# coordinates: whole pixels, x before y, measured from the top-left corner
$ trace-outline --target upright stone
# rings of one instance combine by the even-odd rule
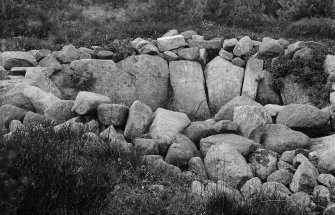
[[[211,115],[216,114],[220,109],[223,106],[232,99],[237,96],[241,96],[242,85],[244,74],[244,69],[240,67],[233,65],[229,61],[225,60],[219,56],[218,56],[207,64],[204,72],[208,91],[208,95],[209,107]]]
[[[186,113],[189,116],[194,119],[201,120],[208,119],[210,116],[207,101],[205,89],[205,82],[202,69],[200,63],[192,61],[172,61],[169,66],[170,74],[170,78],[171,84],[173,91],[173,106],[175,111]]]
[[[247,63],[245,73],[243,85],[242,90],[242,95],[244,95],[248,96],[254,100],[256,99],[257,92],[258,88],[258,77],[261,73],[263,69],[263,67],[264,61],[256,58],[250,58]]]

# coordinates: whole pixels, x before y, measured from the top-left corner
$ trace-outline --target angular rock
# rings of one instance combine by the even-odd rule
[[[205,157],[212,146],[217,145],[221,145],[227,148],[233,149],[240,153],[241,154],[246,157],[251,152],[256,149],[259,145],[253,141],[244,137],[234,134],[219,134],[211,136],[201,139],[200,142],[200,150],[203,156]]]
[[[199,51],[199,61],[202,65],[206,65],[207,61],[207,57],[208,55],[206,49],[202,48],[200,48]]]
[[[103,140],[107,140],[112,141],[114,140],[117,134],[117,133],[113,125],[110,125],[107,129],[103,130],[99,135]]]
[[[237,107],[247,105],[253,106],[257,106],[262,107],[262,105],[256,102],[250,98],[246,96],[236,96],[228,102],[216,113],[214,117],[216,121],[225,120],[231,120],[232,122],[234,115],[234,108]]]
[[[217,50],[217,51],[221,49],[223,43],[221,39],[203,40],[198,40],[190,39],[192,40],[188,40],[188,45],[191,47],[197,47],[201,49],[204,49],[208,51]]]
[[[71,45],[64,46],[60,52],[58,53],[57,58],[61,63],[71,63],[71,62],[79,59],[80,55],[81,54],[79,49],[78,49],[74,46],[70,44]]]
[[[191,39],[194,40],[204,40],[204,36],[198,35],[193,35]]]
[[[17,81],[10,81],[7,86],[6,84],[3,86],[4,92],[2,96],[0,96],[0,105],[9,104],[26,110],[35,111],[34,107],[29,100],[24,94],[25,90],[31,86],[27,84],[27,83],[23,81],[24,79]],[[2,81],[3,84],[6,81]]]
[[[33,55],[28,52],[12,51],[2,52],[2,64],[5,69],[10,70],[14,67],[33,67],[37,65],[36,59],[35,59]]]
[[[219,180],[226,182],[227,186],[232,186],[230,187],[236,188],[241,187],[247,180],[252,178],[253,175],[245,159],[240,153],[233,149],[227,149],[227,147],[223,145],[213,145],[209,150],[204,160],[205,165],[209,179],[216,181]]]
[[[285,77],[283,83],[283,87],[281,90],[281,95],[283,102],[285,105],[294,104],[311,104],[311,102],[306,89],[302,86],[294,81],[294,79],[293,75],[290,74]]]
[[[192,118],[200,120],[207,119],[210,117],[206,96],[205,87],[205,82],[202,69],[200,63],[196,62],[188,61],[174,61],[169,64],[171,86],[173,90],[173,102],[174,110],[176,111],[185,113]]]
[[[226,39],[223,41],[223,45],[222,48],[227,51],[231,52],[233,51],[235,46],[238,42],[239,41],[235,38],[231,38],[233,39]]]
[[[92,56],[90,54],[86,53],[81,53],[80,58],[79,56],[79,60],[84,59],[92,59]]]
[[[151,125],[149,131],[150,134],[153,139],[160,139],[164,141],[170,146],[172,138],[175,134],[183,132],[184,130],[191,122],[185,113],[175,112],[166,109],[158,108],[153,115],[153,120]]]
[[[214,124],[213,123],[213,127],[216,133],[220,134],[223,133],[237,133],[239,128],[238,129],[238,125],[232,121],[228,120],[223,120],[219,121]]]
[[[253,45],[252,41],[249,36],[244,36],[246,37],[241,38],[237,44],[235,46],[233,51],[234,55],[240,57],[245,55],[251,51],[253,47]]]
[[[271,124],[272,122],[272,118],[268,114],[263,107],[255,106],[240,106],[234,108],[234,115],[233,122],[235,122],[239,127],[240,132],[243,136],[253,140],[258,143],[259,143],[261,139],[261,135],[262,135],[266,124]]]
[[[33,50],[29,51],[35,58],[37,62],[38,62],[48,55],[49,54],[53,53],[50,51],[52,50],[45,49],[41,49],[43,50]]]
[[[234,57],[235,56],[231,53],[223,49],[221,49],[219,53],[219,57],[220,56],[224,59],[230,61],[232,61]]]
[[[85,91],[80,91],[77,96],[73,108],[72,106],[72,111],[75,112],[80,115],[84,115],[88,113],[96,110],[100,104],[106,103],[110,103],[111,102],[109,98],[106,96],[91,92]]]
[[[280,105],[281,103],[281,99],[280,95],[278,91],[274,89],[273,84],[273,78],[271,73],[267,70],[263,70],[261,73],[262,78],[258,82],[258,88],[257,92],[256,101],[263,105],[272,104],[276,104]]]
[[[197,122],[192,122],[184,131],[183,133],[193,142],[197,145],[199,145],[200,139],[205,138],[212,135],[216,134],[216,132],[213,125],[214,123],[215,122],[201,121],[195,121]]]
[[[92,120],[86,123],[85,124],[85,131],[88,132],[98,133],[99,131],[99,124],[97,120]]]
[[[192,172],[197,174],[201,179],[207,179],[207,173],[203,162],[201,158],[199,157],[194,157],[190,159],[188,165],[188,170]]]
[[[289,171],[284,169],[281,169],[274,172],[270,175],[268,176],[267,181],[270,182],[272,181],[280,183],[286,186],[289,186],[291,183],[293,178],[293,174]]]
[[[75,114],[71,111],[73,106],[75,102],[72,100],[59,100],[47,108],[44,112],[45,116],[51,120],[53,120],[52,121],[54,125],[58,125],[65,122],[70,119],[75,117]]]
[[[150,107],[139,101],[136,101],[130,106],[128,118],[126,124],[125,130],[124,131],[124,135],[127,139],[132,140],[133,140],[137,137],[139,137],[147,131],[151,122],[152,117],[153,113]]]
[[[39,62],[38,64],[42,67],[49,67],[54,68],[55,72],[60,71],[62,70],[62,66],[61,65],[58,61],[54,56],[53,54],[49,54],[40,61]]]
[[[282,124],[267,124],[264,128],[264,132],[262,135],[261,141],[265,148],[271,150],[272,150],[280,154],[281,154],[285,151],[294,150],[300,148],[307,148],[310,146],[309,137],[301,132],[295,131]]]
[[[157,155],[145,155],[147,156],[143,156],[143,163],[148,166],[148,169],[155,172],[163,172],[167,174],[181,175],[181,170],[177,167],[172,165],[165,162],[161,156]]]
[[[184,135],[180,134],[177,134],[172,137],[171,141],[172,143],[169,149],[165,158],[165,162],[180,167],[187,166],[191,158],[195,157],[197,153],[197,149],[193,142]]]
[[[112,124],[112,125],[117,126],[125,126],[128,116],[129,110],[126,106],[118,104],[100,104],[97,108],[97,112],[99,120],[103,124],[108,126]]]
[[[198,59],[200,55],[199,52],[199,48],[197,47],[192,47],[190,48],[186,48],[182,49],[178,52],[178,56],[182,59],[187,60],[196,60]]]
[[[16,120],[22,121],[24,118],[27,112],[24,110],[15,106],[6,104],[0,107],[0,132],[8,133],[9,131],[9,126],[11,122],[11,121]]]
[[[282,170],[283,169],[290,171],[292,173],[293,173],[297,170],[293,167],[294,166],[281,160],[279,160],[277,164],[278,170]]]
[[[293,161],[295,157],[297,154],[296,155],[296,150],[289,150],[291,151],[287,151],[283,152],[280,158],[280,160],[284,161],[290,164],[293,164]]]
[[[85,127],[81,118],[80,117],[77,117],[70,119],[65,122],[54,127],[54,131],[57,133],[65,129],[67,129],[73,132],[78,133],[84,131]]]
[[[158,145],[156,141],[151,139],[146,139],[136,138],[134,142],[134,149],[137,154],[142,155],[157,155],[159,154],[159,150]]]
[[[159,51],[162,52],[167,51],[178,48],[182,47],[187,45],[183,36],[181,35],[174,35],[176,36],[162,37],[157,39],[157,43]]]
[[[229,61],[225,60],[219,56],[208,63],[204,72],[208,91],[208,98],[210,111],[212,115],[216,114],[220,109],[224,105],[232,99],[237,96],[241,95],[242,84],[244,75],[244,69],[231,64]]]
[[[264,181],[274,172],[277,170],[277,155],[275,152],[264,149],[257,149],[255,152],[251,153],[248,160],[252,167],[255,171],[255,176],[259,178]]]
[[[260,74],[263,70],[263,67],[264,61],[256,58],[250,58],[247,63],[245,73],[242,90],[242,95],[248,96],[252,99],[255,100],[256,98],[258,87],[258,83],[257,79]]]

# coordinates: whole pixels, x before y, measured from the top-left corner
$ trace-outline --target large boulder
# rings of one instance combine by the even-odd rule
[[[246,37],[241,38],[237,44],[235,46],[233,51],[234,55],[240,57],[245,55],[251,51],[253,47],[253,43],[250,37],[248,36],[244,36]]]
[[[303,104],[290,104],[283,108],[278,114],[276,121],[279,124],[283,124],[293,129],[309,133],[313,130],[327,127],[330,117],[330,115],[311,105]]]
[[[33,55],[28,52],[14,51],[8,51],[2,53],[2,64],[5,69],[9,70],[13,68],[14,67],[29,67],[33,66],[33,67],[37,65],[37,62]]]
[[[183,132],[184,130],[191,122],[187,116],[186,114],[172,111],[160,108],[158,108],[153,115],[153,120],[149,130],[150,134],[153,139],[160,139],[164,141],[170,146],[172,138],[175,134]]]
[[[264,128],[266,124],[270,124],[272,123],[272,119],[271,117],[266,111],[263,107],[255,106],[238,106],[240,107],[235,107],[234,111],[234,115],[233,122],[235,122],[239,127],[239,129],[242,135],[247,138],[251,139],[258,143],[260,142],[261,136],[263,134]]]
[[[205,76],[208,93],[208,98],[210,111],[212,115],[216,114],[220,109],[223,106],[235,97],[241,95],[242,86],[244,75],[244,69],[240,67],[234,65],[219,56],[218,56],[208,63],[204,72]]]
[[[261,73],[263,69],[263,67],[264,61],[260,59],[254,58],[250,58],[248,61],[246,66],[245,73],[242,90],[242,95],[248,96],[252,99],[255,100],[257,94],[259,81],[258,83],[258,77]]]
[[[272,104],[276,104],[280,105],[282,100],[280,94],[273,86],[273,77],[271,73],[267,70],[263,70],[259,81],[257,94],[256,99],[256,101],[263,105]]]
[[[205,165],[209,179],[216,181],[221,180],[225,182],[229,186],[236,188],[240,188],[245,182],[253,177],[251,170],[247,163],[245,159],[240,153],[235,150],[230,148],[223,145],[213,145],[209,150],[204,160]]]
[[[7,104],[0,107],[0,133],[2,132],[7,133],[9,128],[9,126],[12,120],[17,120],[22,121],[24,118],[27,112],[24,110],[20,108],[16,107],[12,105]]]
[[[75,112],[80,115],[84,115],[93,111],[96,111],[99,105],[105,103],[109,103],[111,102],[109,98],[109,97],[95,93],[86,91],[80,91],[77,96],[74,104],[72,108],[72,111]]]
[[[199,120],[206,119],[210,117],[207,101],[205,89],[205,82],[201,65],[197,62],[193,61],[173,61],[169,63],[170,76],[170,80],[173,91],[173,106],[175,111],[186,113],[190,118]]]
[[[267,124],[264,129],[264,133],[262,135],[261,142],[264,146],[267,149],[272,150],[280,154],[286,151],[294,150],[300,148],[308,148],[310,145],[309,137],[301,132],[295,131],[282,124]]]
[[[249,139],[235,134],[216,134],[218,135],[213,135],[206,138],[201,139],[200,142],[200,150],[203,156],[205,157],[212,146],[217,145],[222,145],[228,148],[234,149],[244,156],[249,156],[247,155],[258,147],[260,147],[260,145]]]
[[[169,149],[165,158],[165,161],[170,164],[181,167],[184,167],[188,165],[190,159],[196,156],[197,154],[197,149],[193,142],[184,135],[180,134],[176,134],[172,139],[171,141],[172,143]]]
[[[130,140],[134,140],[135,138],[139,137],[145,133],[146,133],[148,129],[151,122],[153,113],[150,107],[149,107],[140,101],[137,100],[130,106],[129,113],[124,132],[124,136],[128,139]]]
[[[236,96],[223,106],[222,107],[215,115],[214,117],[216,121],[225,120],[233,120],[234,114],[234,108],[237,107],[247,105],[253,106],[257,106],[262,107],[262,105],[256,102],[250,98],[246,96]]]

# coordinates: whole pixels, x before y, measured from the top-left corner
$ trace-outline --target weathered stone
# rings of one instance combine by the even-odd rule
[[[54,68],[55,72],[60,71],[62,70],[62,66],[61,65],[58,61],[54,56],[53,54],[49,54],[40,61],[39,62],[38,64],[42,67],[49,67]]]
[[[181,35],[174,35],[176,36],[162,37],[157,39],[157,43],[159,51],[162,52],[167,51],[178,48],[182,47],[187,45],[183,36]]]
[[[269,124],[264,126],[264,132],[262,135],[261,141],[265,148],[276,152],[281,154],[285,151],[294,150],[298,148],[306,148],[310,146],[309,137],[301,132],[295,131],[282,124]]]
[[[263,67],[264,61],[256,58],[250,58],[247,63],[245,73],[242,90],[242,95],[248,96],[252,99],[255,100],[256,98],[258,87],[258,83],[257,79],[260,74],[263,70]]]
[[[270,116],[275,117],[277,116],[280,111],[283,111],[281,110],[285,107],[283,106],[282,106],[274,104],[268,104],[264,106],[265,110],[267,111]]]
[[[205,82],[202,69],[200,63],[196,62],[188,61],[174,61],[169,64],[171,86],[173,90],[173,109],[176,111],[185,113],[192,118],[200,120],[207,119],[210,117],[206,96],[204,82]]]
[[[216,113],[214,117],[216,121],[225,120],[231,120],[232,122],[234,115],[234,108],[237,107],[247,105],[253,106],[257,106],[262,107],[262,105],[256,102],[250,98],[246,96],[236,96],[228,102]]]
[[[16,120],[12,120],[9,125],[9,129],[10,133],[13,133],[18,131],[22,131],[26,128],[25,127],[21,122],[22,121]]]
[[[312,202],[308,194],[304,192],[297,192],[293,194],[288,199],[290,204],[301,209],[305,210],[310,207],[311,202]]]
[[[305,192],[309,194],[313,192],[314,187],[317,185],[317,181],[318,171],[311,162],[309,162],[307,158],[300,154],[298,154],[295,159],[297,161],[293,163],[300,163],[293,177],[292,182],[290,185],[290,190],[294,191],[292,192],[297,192],[301,191]]]
[[[99,136],[104,140],[108,140],[110,141],[114,140],[116,135],[117,135],[117,133],[113,125],[110,125],[109,127],[101,132],[100,132]]]
[[[44,112],[45,116],[49,118],[53,123],[54,125],[58,125],[65,122],[70,119],[75,117],[75,114],[71,111],[73,106],[75,102],[72,100],[59,100],[47,108]]]
[[[8,75],[15,76],[25,76],[27,68],[31,68],[29,67],[14,67],[9,71]],[[35,68],[34,66],[33,68]]]
[[[231,62],[232,64],[237,66],[240,67],[244,68],[246,64],[245,61],[244,61],[239,57],[235,57]]]
[[[296,169],[293,167],[294,166],[281,160],[279,160],[277,164],[278,170],[282,170],[283,169],[290,171],[292,173],[294,173]]]
[[[282,184],[286,186],[289,186],[291,183],[293,178],[293,174],[289,171],[284,169],[281,169],[274,172],[270,175],[268,176],[267,181],[269,182],[274,181]]]
[[[317,179],[319,183],[327,187],[334,196],[335,193],[335,176],[334,176],[330,174],[320,174]]]
[[[71,63],[71,62],[79,59],[80,55],[81,54],[79,49],[78,49],[74,46],[70,44],[71,45],[64,46],[60,52],[58,53],[57,58],[61,63]]]
[[[335,148],[331,148],[331,149],[321,152],[319,156],[318,157],[318,163],[317,163],[320,173],[326,173],[335,174]]]
[[[67,129],[76,133],[78,133],[82,131],[84,131],[85,127],[81,118],[80,117],[77,117],[70,119],[65,122],[54,127],[54,131],[57,133],[63,130],[63,129]]]
[[[132,144],[127,142],[122,134],[117,133],[109,143],[111,150],[115,151],[119,153],[128,153],[132,152],[134,147],[133,146]]]
[[[156,141],[151,139],[146,139],[136,138],[134,142],[134,149],[137,154],[142,155],[157,155],[159,154],[159,150],[158,145]]]
[[[238,42],[239,41],[235,38],[231,38],[233,39],[226,39],[223,41],[223,45],[222,48],[227,51],[231,52],[233,51],[235,46]]]
[[[114,53],[110,51],[99,51],[97,54],[97,59],[107,59],[105,60],[109,59],[113,59],[114,55]]]
[[[201,179],[207,179],[207,173],[203,162],[201,158],[199,157],[194,157],[190,159],[188,165],[188,170],[193,172],[197,174]]]
[[[108,126],[112,124],[112,125],[117,126],[125,126],[128,116],[129,110],[126,106],[118,104],[100,104],[97,108],[97,112],[99,120],[103,124]]]
[[[190,39],[192,40],[188,40],[188,45],[191,47],[197,47],[201,49],[206,49],[207,51],[216,50],[218,50],[217,51],[221,49],[223,43],[221,39],[203,40],[196,40]]]
[[[213,127],[216,133],[220,134],[225,133],[237,133],[239,129],[237,124],[232,121],[228,120],[222,120],[220,121],[219,121],[214,124],[213,123]]]
[[[5,133],[9,132],[9,128],[10,122],[14,120],[18,120],[22,121],[25,116],[27,112],[26,111],[22,109],[12,105],[7,104],[0,107],[0,132],[4,132]]]
[[[167,143],[169,146],[171,143],[172,137],[176,134],[182,132],[191,122],[185,113],[175,112],[166,109],[158,108],[153,115],[153,120],[149,130],[150,134],[153,139],[160,139]]]
[[[252,41],[249,36],[244,36],[246,37],[241,38],[237,44],[235,46],[233,51],[234,55],[239,57],[245,55],[251,51],[253,47],[253,45]]]
[[[279,196],[281,197],[285,196],[287,197],[292,194],[288,188],[284,185],[280,183],[276,182],[267,182],[262,185],[262,195],[263,193],[264,197],[268,197],[271,198]]]
[[[171,145],[169,149],[165,158],[165,161],[169,164],[171,164],[179,167],[183,167],[188,165],[190,159],[196,156],[197,152],[197,149],[193,142],[184,135],[180,134],[177,134],[172,137],[171,141]]]
[[[319,186],[314,187],[313,196],[313,202],[320,206],[325,207],[331,202],[330,196],[330,191],[325,187],[321,185],[317,185]]]
[[[5,90],[2,96],[0,96],[0,105],[10,104],[11,105],[30,111],[35,111],[35,110],[34,106],[30,103],[29,99],[24,95],[25,89],[31,87],[25,81],[24,83],[24,78],[21,79],[12,81],[8,81],[8,83],[4,83],[7,81],[2,81],[0,82],[0,86],[1,90]],[[1,84],[5,84],[3,85],[1,87]]]
[[[333,215],[335,212],[335,203],[331,204],[329,204],[326,208],[323,213],[323,215]]]
[[[270,175],[277,170],[277,155],[275,152],[264,149],[257,149],[256,151],[251,153],[248,160],[252,167],[255,171],[255,176],[256,176],[262,180],[266,180],[268,177]]]
[[[86,132],[82,137],[85,142],[84,143],[83,148],[82,150],[86,153],[104,153],[108,151],[108,145],[103,142],[95,133],[91,132]]]
[[[275,57],[280,55],[284,53],[284,49],[283,48],[279,43],[277,40],[271,39],[267,39],[269,40],[265,40],[260,44],[259,51],[260,54],[263,55],[270,57]]]
[[[290,164],[293,164],[293,161],[295,157],[297,154],[296,155],[296,150],[289,150],[291,151],[287,151],[283,152],[280,158],[280,160],[284,161]]]
[[[284,80],[283,81],[283,86],[281,90],[281,95],[283,102],[285,105],[294,104],[311,104],[310,98],[309,98],[308,94],[308,90],[306,89],[302,86],[294,81],[294,78],[292,74],[285,76]]]
[[[169,61],[174,61],[178,59],[178,55],[171,51],[165,51],[164,53],[163,51],[163,56],[166,61],[171,62]]]
[[[222,48],[219,53],[219,57],[220,56],[224,59],[229,61],[233,61],[232,60],[234,57],[235,56],[231,53],[227,51]]]
[[[196,34],[198,33],[193,30],[189,30],[185,31],[179,34],[182,35],[185,39],[186,40],[193,39],[191,38],[195,35],[198,35]]]
[[[259,143],[261,139],[261,135],[262,135],[266,124],[271,124],[272,122],[272,118],[268,114],[263,107],[255,106],[240,106],[234,108],[234,115],[233,122],[235,122],[239,127],[239,129],[243,136],[253,140],[258,143]]]
[[[200,142],[200,150],[203,156],[205,157],[212,146],[217,145],[222,145],[226,147],[226,148],[230,148],[235,150],[239,152],[241,154],[246,157],[251,152],[256,149],[259,145],[253,141],[247,138],[234,134],[216,134],[218,135],[213,135],[206,138],[201,139]]]
[[[292,44],[291,43],[285,51],[285,55],[287,55],[295,52],[299,49],[305,46],[306,43],[303,41],[300,41],[296,42]]]
[[[278,40],[278,42],[285,50],[287,48],[290,43],[288,40],[281,38]]]
[[[111,102],[109,98],[106,96],[91,92],[85,91],[80,91],[77,96],[73,108],[72,106],[72,111],[75,112],[80,115],[84,115],[90,112],[95,111],[99,105],[105,103],[109,103]]]
[[[134,140],[135,138],[139,137],[147,131],[149,127],[152,117],[153,113],[151,109],[148,106],[141,102],[137,100],[130,106],[129,113],[124,132],[124,136],[128,139],[130,140]]]
[[[29,111],[25,116],[23,121],[23,125],[27,128],[35,126],[38,126],[43,125],[43,124],[48,122],[48,119],[44,115],[32,112]]]
[[[262,104],[263,105],[272,104],[276,104],[280,105],[281,103],[281,98],[279,93],[273,86],[273,78],[271,72],[267,71],[269,70],[264,70],[261,72],[261,76],[262,76],[260,80],[258,80],[258,88],[257,92],[256,101]]]
[[[156,172],[164,172],[168,174],[180,175],[181,174],[181,170],[177,167],[173,165],[166,163],[161,156],[153,155],[145,155],[147,156],[143,156],[143,161],[145,165],[147,165],[149,170]]]
[[[94,50],[84,47],[80,47],[79,49],[82,54],[85,53],[86,53],[92,56],[95,56],[96,54],[94,51]]]
[[[92,59],[92,56],[90,54],[86,53],[81,53],[80,58],[79,56],[79,60],[86,59]]]
[[[37,62],[38,62],[48,55],[52,53],[52,51],[47,49],[44,49],[40,50],[33,50],[29,51],[35,58]]]
[[[197,122],[192,122],[184,131],[183,133],[193,142],[197,145],[199,144],[200,140],[200,139],[205,138],[212,135],[216,134],[216,132],[213,125],[214,123],[215,122],[199,121],[195,121]]]
[[[204,40],[204,36],[198,35],[193,35],[191,39],[194,40]]]
[[[213,145],[209,150],[204,160],[205,165],[209,179],[216,181],[219,180],[225,181],[227,185],[236,188],[241,187],[247,180],[253,177],[252,173],[246,161],[242,155],[234,149],[228,148],[223,145]]]
[[[313,50],[310,48],[308,47],[304,47],[300,49],[301,50],[296,51],[292,59],[293,60],[295,61],[300,60],[309,61],[313,59]]]
[[[249,199],[254,197],[258,197],[256,196],[261,193],[262,189],[262,184],[261,180],[257,177],[255,177],[249,180],[244,184],[240,190],[245,199]]]
[[[170,30],[160,37],[169,37],[179,35],[179,34],[178,30],[174,29],[172,29]]]
[[[182,49],[178,52],[178,56],[182,59],[187,60],[197,60],[199,57],[199,48],[197,47],[192,47],[190,48],[186,48]]]
[[[244,70],[241,68],[233,65],[228,61],[218,56],[208,63],[204,72],[208,91],[209,108],[212,115],[216,114],[220,109],[224,105],[232,99],[237,96],[241,95],[242,84],[244,75]]]
[[[324,68],[326,72],[330,75],[334,75],[335,73],[335,55],[327,55],[324,63]]]
[[[199,60],[198,60],[202,65],[206,65],[207,63],[207,59],[208,55],[206,49],[202,48],[200,48],[199,51]]]
[[[2,64],[5,69],[9,70],[14,67],[27,67],[36,66],[37,64],[36,60],[33,55],[28,52],[12,51],[2,52]]]
[[[99,124],[97,120],[92,120],[86,123],[85,124],[85,131],[88,132],[98,133],[99,131]]]

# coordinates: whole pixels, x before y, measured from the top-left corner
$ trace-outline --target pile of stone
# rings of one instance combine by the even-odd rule
[[[205,40],[193,31],[188,31],[181,33],[172,30],[162,37],[151,41],[138,38],[130,43],[139,54],[127,58],[117,63],[103,56],[109,55],[86,48],[78,49],[71,45],[65,47],[59,52],[44,50],[25,52],[5,52],[0,55],[1,71],[8,73],[7,78],[0,81],[0,129],[8,139],[12,138],[16,131],[35,126],[47,121],[52,123],[55,133],[67,127],[75,132],[84,131],[87,142],[86,147],[88,151],[106,151],[105,142],[111,147],[121,152],[135,152],[143,156],[143,161],[153,169],[162,169],[193,178],[192,193],[207,198],[218,192],[224,192],[235,197],[241,205],[245,200],[256,196],[259,192],[280,194],[290,202],[312,210],[324,210],[324,214],[335,214],[335,135],[331,135],[335,129],[334,108],[331,100],[327,108],[320,109],[311,105],[302,88],[292,81],[287,81],[283,90],[280,94],[272,88],[272,76],[270,72],[263,69],[263,60],[256,58],[260,54],[273,58],[283,54],[293,53],[298,57],[306,47],[305,42],[298,42],[290,45],[283,39],[264,38],[262,42],[253,41],[248,37],[237,39],[219,39]],[[325,69],[331,78],[335,70],[334,56],[328,55],[325,62]],[[75,88],[77,83],[91,77],[94,81],[84,90]],[[206,52],[216,50],[218,55],[208,63]],[[259,51],[245,63],[243,58],[255,48]]]

